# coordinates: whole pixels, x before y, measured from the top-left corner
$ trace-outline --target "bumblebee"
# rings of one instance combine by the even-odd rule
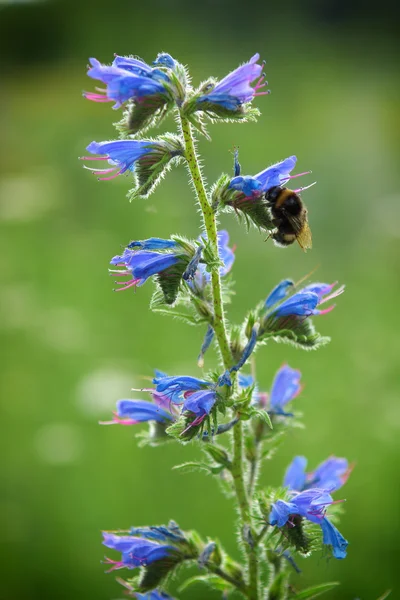
[[[305,251],[312,247],[312,237],[307,218],[307,209],[298,194],[288,188],[277,186],[273,186],[265,192],[265,200],[269,209],[272,223],[276,228],[271,235],[276,244],[282,246],[289,246],[297,240],[301,248]]]

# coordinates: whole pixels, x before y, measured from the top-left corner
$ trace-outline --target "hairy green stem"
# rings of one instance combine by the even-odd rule
[[[252,531],[252,521],[250,509],[249,499],[246,492],[243,473],[243,443],[242,420],[233,428],[234,447],[233,448],[234,452],[232,466],[232,474],[236,495],[238,500],[242,529],[242,537],[246,527]],[[258,569],[257,552],[256,547],[251,545],[247,539],[243,539],[243,543],[248,558],[249,592],[248,597],[252,600],[258,600]]]
[[[190,123],[185,117],[181,115],[181,125],[185,146],[186,159],[197,196],[202,212],[204,224],[207,234],[208,239],[213,249],[216,256],[218,256],[218,250],[217,229],[215,215],[207,197],[200,167],[197,156]],[[213,301],[214,317],[213,326],[222,356],[224,363],[226,369],[232,366],[232,357],[226,332],[224,310],[222,299],[219,267],[215,267],[211,272],[211,276],[213,295]]]
[[[257,549],[251,545],[244,534],[246,530],[253,531],[249,500],[245,488],[243,468],[243,440],[242,421],[238,422],[233,428],[233,452],[232,475],[239,508],[243,543],[248,558],[248,584],[245,589],[240,590],[251,600],[258,600],[258,574]],[[215,215],[207,196],[197,156],[190,123],[181,113],[181,126],[185,147],[185,155],[193,183],[202,212],[204,224],[209,242],[212,246],[214,252],[218,257],[217,230]],[[233,359],[227,336],[221,290],[219,266],[212,269],[211,276],[213,296],[213,305],[214,315],[213,326],[226,370],[233,366]]]
[[[259,463],[259,455],[260,453],[259,444],[256,440],[255,445],[253,450],[254,454],[250,462],[250,468],[248,488],[248,492],[249,498],[252,498],[253,496],[255,485],[258,473]]]

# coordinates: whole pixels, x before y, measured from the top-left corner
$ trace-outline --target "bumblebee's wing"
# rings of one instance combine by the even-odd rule
[[[296,233],[296,237],[297,241],[302,249],[305,251],[312,248],[312,236],[310,228],[307,221],[304,221],[300,230]]]

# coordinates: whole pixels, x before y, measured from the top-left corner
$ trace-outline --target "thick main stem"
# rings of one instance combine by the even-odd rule
[[[181,126],[185,144],[186,158],[192,179],[201,208],[205,227],[208,239],[211,244],[215,254],[218,256],[218,243],[216,222],[214,213],[208,200],[195,148],[190,124],[186,118],[181,115]],[[211,278],[213,294],[213,301],[214,317],[213,326],[222,356],[224,364],[227,369],[232,366],[232,357],[229,346],[225,325],[225,321],[221,290],[219,267],[212,269]]]
[[[239,508],[243,541],[244,546],[248,559],[248,576],[247,597],[251,600],[258,600],[258,567],[256,546],[253,547],[246,532],[252,532],[252,523],[249,500],[245,488],[243,468],[243,439],[242,420],[233,427],[233,451],[232,474]],[[208,239],[211,244],[216,255],[218,255],[218,243],[216,222],[214,213],[207,196],[199,164],[189,121],[181,114],[181,124],[185,147],[185,155],[200,206],[202,211],[203,219]],[[230,349],[225,325],[224,310],[222,299],[219,267],[212,269],[211,275],[213,295],[214,320],[213,325],[225,368],[229,369],[233,364],[233,359]]]

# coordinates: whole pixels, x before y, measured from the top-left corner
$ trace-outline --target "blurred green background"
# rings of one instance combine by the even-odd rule
[[[283,361],[302,370],[305,387],[296,407],[304,411],[306,430],[293,430],[276,459],[263,470],[262,482],[279,485],[286,466],[294,454],[306,454],[311,467],[332,453],[347,457],[357,465],[341,496],[348,499],[340,529],[350,542],[347,560],[327,562],[321,555],[300,563],[304,574],[292,578],[296,586],[339,579],[343,586],[326,598],[374,600],[389,587],[398,598],[399,424],[399,217],[398,166],[400,158],[398,48],[394,40],[396,15],[389,3],[298,2],[272,3],[205,1],[196,6],[179,0],[111,3],[93,2],[0,3],[1,86],[0,90],[1,160],[0,198],[1,328],[1,415],[4,465],[0,515],[4,518],[1,586],[7,599],[117,599],[124,595],[111,574],[105,576],[99,530],[162,523],[173,517],[183,528],[197,527],[202,534],[217,536],[236,558],[233,504],[222,496],[215,481],[199,474],[179,475],[170,467],[199,455],[196,447],[137,448],[133,428],[100,427],[97,421],[109,419],[116,400],[127,396],[158,368],[172,374],[202,375],[195,363],[204,332],[147,311],[153,285],[115,296],[107,271],[109,259],[129,240],[177,233],[197,237],[199,222],[184,168],[173,170],[149,200],[127,203],[128,180],[98,183],[77,160],[89,142],[114,138],[112,123],[121,117],[107,105],[97,105],[82,98],[81,90],[92,90],[94,83],[84,76],[89,55],[110,63],[114,54],[137,54],[149,62],[163,49],[189,65],[195,83],[212,74],[221,77],[258,51],[268,61],[266,69],[272,95],[256,101],[263,114],[258,124],[211,126],[213,142],[199,141],[209,183],[223,171],[232,172],[232,146],[239,145],[243,173],[253,174],[290,154],[298,155],[298,171],[311,169],[318,184],[305,194],[315,247],[306,255],[297,247],[277,249],[254,229],[249,234],[228,214],[221,219],[237,246],[234,276],[238,286],[228,316],[236,322],[283,277],[298,279],[319,265],[316,280],[345,282],[347,288],[335,311],[317,322],[320,333],[334,337],[331,344],[317,353],[304,353],[283,345],[266,347],[256,354],[261,389],[269,388],[272,376]],[[205,588],[197,587],[178,596],[183,599],[215,598]],[[212,351],[205,359],[208,369],[216,363]]]

